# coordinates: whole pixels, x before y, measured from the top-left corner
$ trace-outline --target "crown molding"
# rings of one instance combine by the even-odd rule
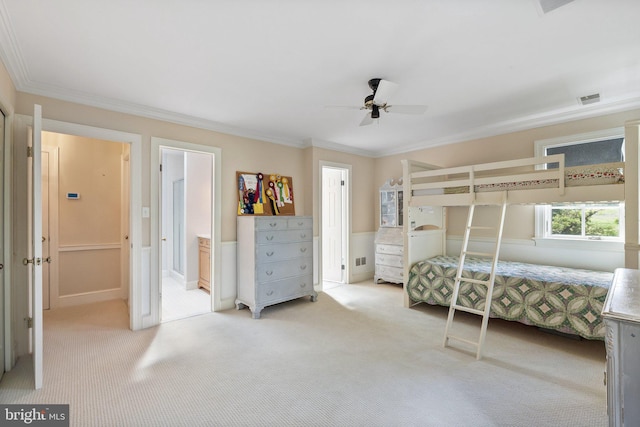
[[[351,154],[357,155],[365,157],[376,157],[376,152],[368,150],[365,150],[354,147],[332,142],[316,138],[310,138],[305,140],[308,144],[310,146]]]
[[[480,127],[456,134],[392,148],[375,153],[377,157],[387,156],[406,153],[423,149],[430,148],[484,138],[527,130],[606,115],[628,111],[640,108],[640,96],[615,100],[604,104],[592,104],[587,106],[569,107],[495,123]]]
[[[18,91],[94,107],[116,112],[198,128],[257,140],[300,148],[304,147],[304,140],[270,134],[250,129],[227,125],[210,120],[161,109],[104,97],[98,97],[94,95],[59,88],[47,87],[42,87],[35,84],[17,86]]]
[[[9,15],[4,1],[0,1],[0,58],[5,66],[13,81],[16,87],[23,86],[28,80],[28,70],[22,56]]]

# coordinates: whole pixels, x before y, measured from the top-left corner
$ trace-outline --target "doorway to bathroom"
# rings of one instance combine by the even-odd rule
[[[161,321],[164,322],[207,313],[212,311],[211,282],[211,230],[213,206],[212,195],[213,157],[211,153],[190,151],[174,148],[160,147],[160,234],[161,238],[160,251],[160,260],[161,270],[160,279]]]

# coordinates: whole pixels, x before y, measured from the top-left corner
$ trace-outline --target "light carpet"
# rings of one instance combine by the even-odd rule
[[[122,300],[51,311],[45,313],[44,388],[33,391],[29,357],[24,357],[0,382],[0,401],[4,403],[70,403],[71,425],[78,426],[606,426],[606,389],[603,383],[605,351],[602,341],[579,341],[544,333],[532,327],[490,319],[485,357],[477,362],[472,350],[442,347],[447,308],[422,305],[409,309],[403,307],[401,287],[369,282],[338,286],[320,293],[315,304],[304,298],[264,309],[260,320],[252,319],[249,310],[231,310],[174,321],[139,332],[128,331],[127,306]],[[474,326],[461,317],[463,329]]]

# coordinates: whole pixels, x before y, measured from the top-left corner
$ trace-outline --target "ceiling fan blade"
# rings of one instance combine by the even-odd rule
[[[393,94],[397,90],[398,84],[385,80],[380,80],[373,100],[374,105],[383,106],[388,103],[389,99]]]
[[[428,107],[425,105],[390,105],[385,108],[385,111],[390,113],[407,114],[424,114]]]
[[[360,124],[360,126],[364,126],[369,125],[374,123],[374,121],[369,113],[367,113],[364,117]]]
[[[360,106],[345,106],[333,105],[329,105],[331,106],[326,106],[323,108],[334,109],[342,109],[357,110],[361,110],[365,109],[364,107]]]

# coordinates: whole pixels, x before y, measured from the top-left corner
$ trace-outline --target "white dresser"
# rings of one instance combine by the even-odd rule
[[[615,270],[615,274],[604,305],[602,314],[606,329],[607,371],[606,375],[607,391],[607,408],[610,426],[640,426],[640,313],[640,270],[619,268]]]
[[[390,178],[380,189],[379,207],[380,211],[379,227],[375,239],[375,261],[374,284],[381,280],[393,283],[403,283],[403,261],[404,257],[403,220],[403,194],[402,179],[396,180]]]
[[[399,227],[393,227],[387,228],[381,227],[376,234],[375,243],[375,264],[374,283],[378,283],[378,280],[395,283],[403,283],[403,264],[404,254],[403,229]]]
[[[259,318],[263,307],[309,295],[312,301],[316,301],[317,295],[313,288],[313,222],[312,217],[293,216],[283,217],[266,216],[262,217],[250,216],[238,216],[237,221],[237,293],[236,306],[238,310],[249,306],[254,319]]]

